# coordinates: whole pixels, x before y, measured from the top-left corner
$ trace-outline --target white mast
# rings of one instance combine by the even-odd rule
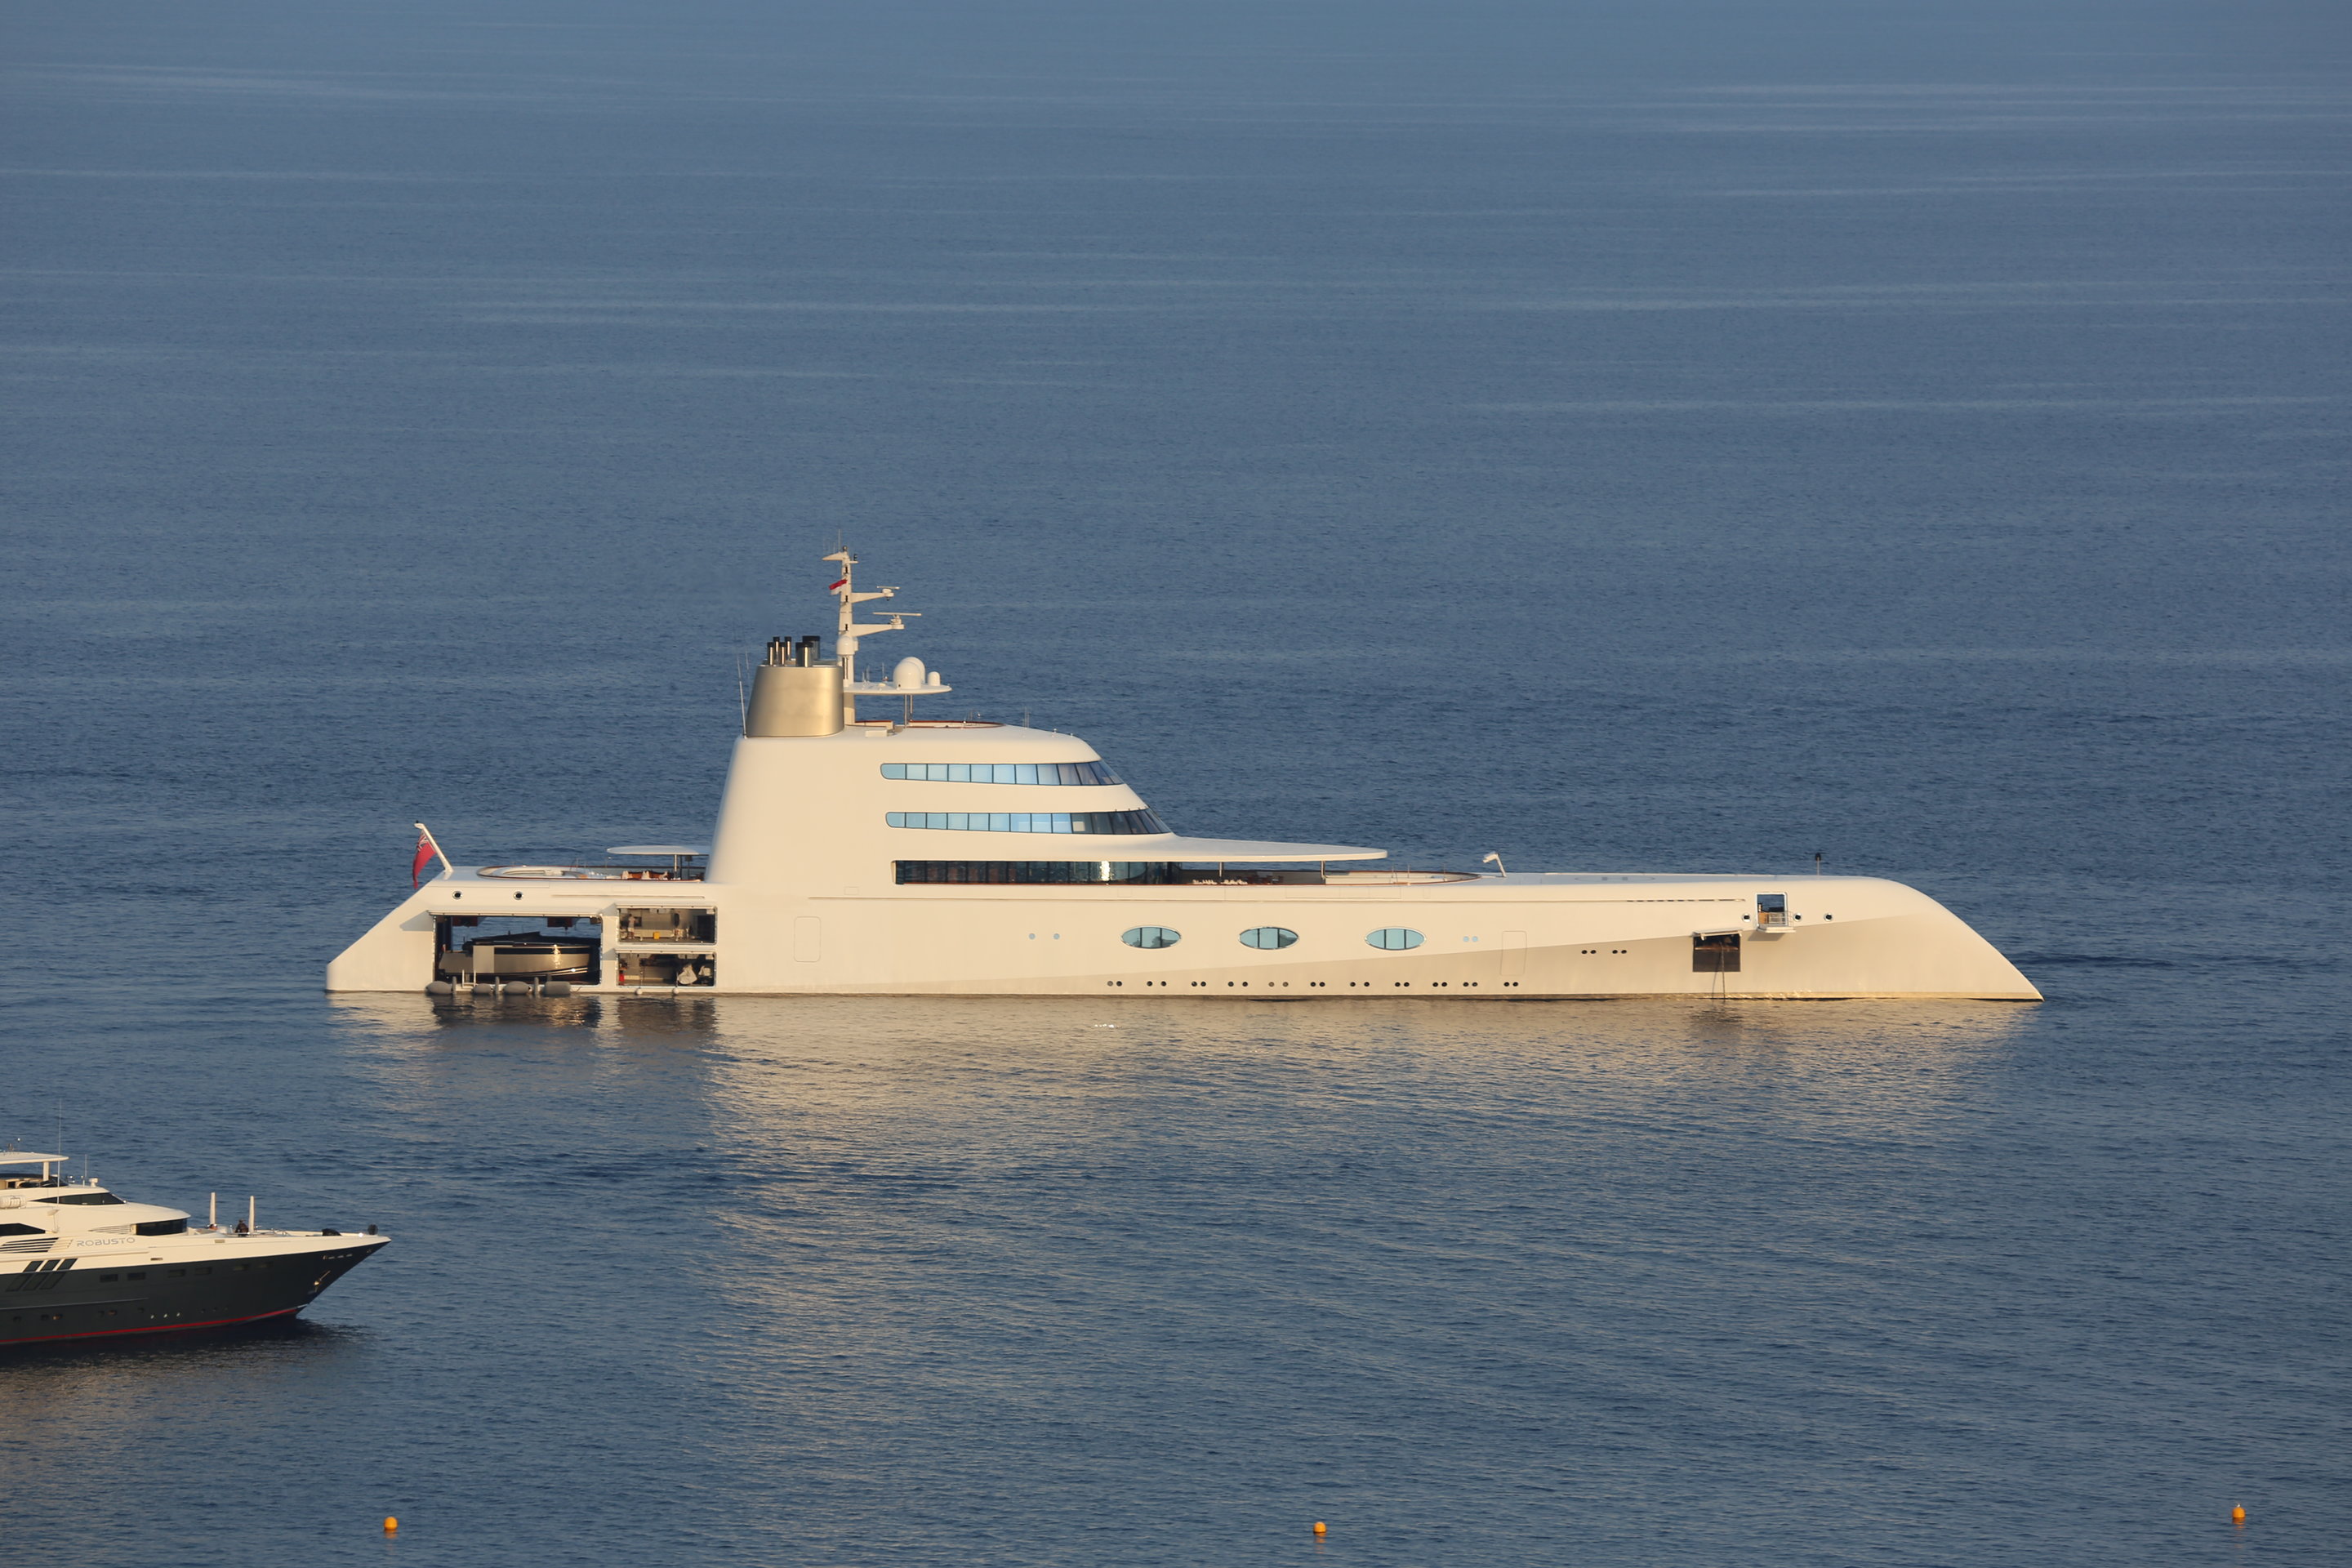
[[[854,590],[853,573],[858,558],[843,548],[822,558],[840,564],[840,576],[830,591],[838,600],[836,650],[845,685],[856,682],[855,658],[863,637],[904,629],[904,618],[918,612],[890,612],[887,624],[856,622],[856,605],[894,597],[898,588],[890,585],[862,593]]]

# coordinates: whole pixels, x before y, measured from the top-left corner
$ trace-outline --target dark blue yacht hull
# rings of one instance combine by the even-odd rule
[[[95,1264],[89,1259],[38,1259],[17,1269],[0,1264],[0,1347],[225,1328],[296,1313],[389,1239],[377,1237],[337,1237],[332,1247],[214,1260],[191,1258],[162,1262]]]

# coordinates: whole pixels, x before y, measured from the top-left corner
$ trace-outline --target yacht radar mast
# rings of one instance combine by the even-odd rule
[[[888,585],[859,593],[854,586],[854,570],[859,559],[844,546],[822,558],[838,564],[839,575],[827,590],[838,600],[835,650],[842,676],[845,721],[855,721],[855,699],[856,695],[898,696],[906,700],[904,722],[912,722],[912,700],[918,696],[941,694],[950,691],[936,672],[927,671],[919,658],[901,658],[888,681],[862,681],[857,679],[856,661],[858,648],[864,637],[905,629],[904,619],[920,616],[921,612],[886,612],[888,621],[858,622],[857,605],[895,597],[898,588]]]

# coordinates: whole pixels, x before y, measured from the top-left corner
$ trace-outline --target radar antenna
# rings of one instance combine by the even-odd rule
[[[894,597],[898,589],[892,585],[861,593],[855,590],[853,579],[858,558],[844,547],[822,558],[839,564],[839,576],[827,590],[838,600],[836,639],[836,651],[845,685],[856,682],[856,656],[863,637],[904,628],[904,619],[909,616],[919,616],[919,612],[889,612],[887,624],[877,622],[860,623],[856,620],[857,605]]]
[[[891,585],[861,592],[855,587],[854,572],[859,559],[843,544],[822,559],[838,565],[838,576],[827,589],[837,600],[835,653],[842,671],[845,721],[855,721],[855,700],[857,695],[895,695],[906,699],[904,722],[912,722],[912,698],[920,695],[940,694],[953,689],[940,682],[938,674],[922,670],[919,660],[901,661],[900,674],[911,676],[911,685],[896,680],[865,682],[858,679],[856,664],[857,651],[864,637],[905,629],[905,619],[919,616],[920,612],[881,612],[887,621],[858,622],[856,605],[894,597],[899,589]]]

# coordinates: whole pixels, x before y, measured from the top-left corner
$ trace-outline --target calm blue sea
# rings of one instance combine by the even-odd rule
[[[288,1331],[0,1361],[0,1537],[16,1561],[118,1565],[1286,1564],[2240,1568],[2352,1562],[2352,1008],[2337,914],[2347,888],[2352,47],[2345,12],[2315,5],[1216,3],[621,0],[0,0],[6,953],[0,1135],[89,1152],[101,1179],[181,1207],[257,1194],[264,1223],[382,1226],[397,1239]],[[1420,866],[1867,872],[1923,887],[2015,956],[2050,1000],[2019,1005],[782,1001],[469,1003],[320,994],[324,961],[400,896],[417,817],[467,860],[707,835],[732,731],[740,652],[823,625],[821,555],[843,535],[923,619],[868,651],[940,667],[968,710],[1083,733],[1181,831],[1384,845]]]

